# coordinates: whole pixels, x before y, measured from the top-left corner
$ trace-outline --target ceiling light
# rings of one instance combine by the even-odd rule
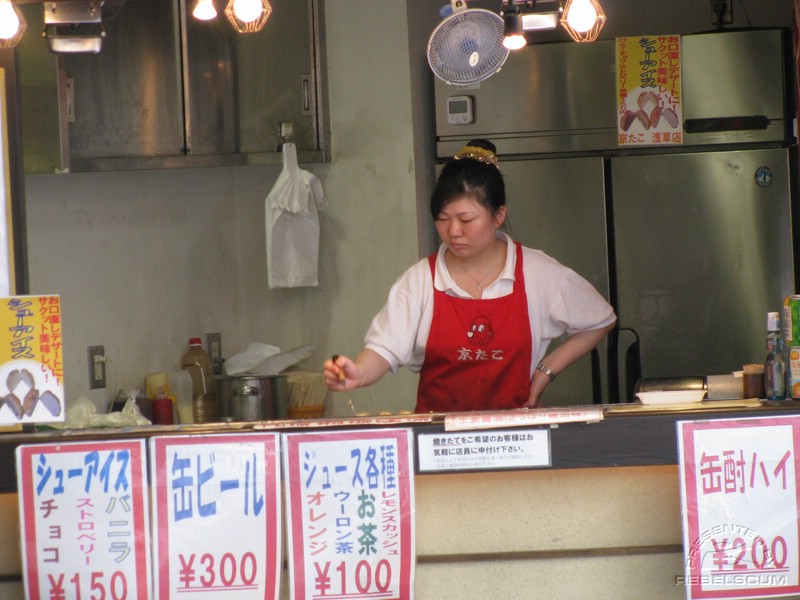
[[[524,31],[533,31],[552,30],[557,28],[561,14],[560,11],[552,11],[554,12],[534,13],[524,13],[521,15],[523,28]]]
[[[217,15],[217,12],[212,0],[198,0],[192,14],[196,19],[206,21],[214,19]]]
[[[27,24],[19,9],[8,0],[0,0],[0,47],[5,49],[14,47],[19,43],[23,36],[27,27]]]
[[[567,0],[560,22],[575,42],[590,42],[596,40],[600,31],[605,23],[606,17],[602,8],[597,0]]]
[[[249,33],[256,32],[262,29],[272,11],[271,6],[267,0],[229,0],[225,10],[225,14],[232,26],[240,33]]]
[[[504,29],[504,33],[503,46],[511,50],[516,50],[528,45],[524,36],[522,20],[515,0],[510,0],[507,10],[503,11]]]

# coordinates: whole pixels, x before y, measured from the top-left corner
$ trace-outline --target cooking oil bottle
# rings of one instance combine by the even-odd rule
[[[768,404],[782,404],[786,396],[786,382],[785,361],[783,353],[784,341],[780,328],[780,316],[778,312],[769,312],[767,316],[767,329],[766,344],[767,354],[764,367],[764,376],[765,396]]]
[[[215,422],[217,418],[217,407],[215,383],[212,364],[209,355],[203,350],[200,338],[190,338],[189,343],[189,348],[184,355],[181,362],[181,368],[189,372],[192,380],[193,400],[193,414],[195,423],[202,423]]]

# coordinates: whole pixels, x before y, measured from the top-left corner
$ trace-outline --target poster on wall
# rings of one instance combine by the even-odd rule
[[[291,599],[299,600],[319,600],[327,598],[412,600],[415,560],[412,431],[405,429],[342,431],[283,434],[283,450],[289,567]]]
[[[800,567],[798,513],[800,506],[800,491],[798,487],[798,451],[800,444],[800,416],[678,422],[679,453],[685,570],[681,583],[685,584],[688,599],[758,598],[781,597],[800,594]]]
[[[151,599],[149,519],[144,447],[143,440],[23,445],[17,448],[16,458],[21,536],[22,569],[26,598],[37,599],[98,598],[147,600]]]
[[[0,341],[0,425],[9,425],[39,422],[63,422],[64,416],[61,307],[58,294],[37,296],[17,296],[0,298]]]
[[[242,599],[277,600],[279,596],[281,565],[281,486],[278,433],[249,433],[244,435],[230,434],[160,437],[150,439],[150,458],[153,488],[155,589],[158,600],[179,599]]]
[[[654,36],[616,37],[618,146],[630,146],[676,145],[683,143],[681,96],[681,39],[679,35]]]

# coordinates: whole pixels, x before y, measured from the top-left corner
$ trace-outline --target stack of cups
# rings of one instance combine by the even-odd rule
[[[764,374],[764,364],[747,364],[743,366],[743,398],[747,399],[754,398],[760,399],[765,397]]]

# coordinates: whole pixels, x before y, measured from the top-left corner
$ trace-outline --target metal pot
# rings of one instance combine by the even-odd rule
[[[259,376],[255,375],[217,377],[218,417],[220,421],[228,422],[239,421],[256,421],[280,419],[286,419],[288,415],[288,388],[286,375]]]

